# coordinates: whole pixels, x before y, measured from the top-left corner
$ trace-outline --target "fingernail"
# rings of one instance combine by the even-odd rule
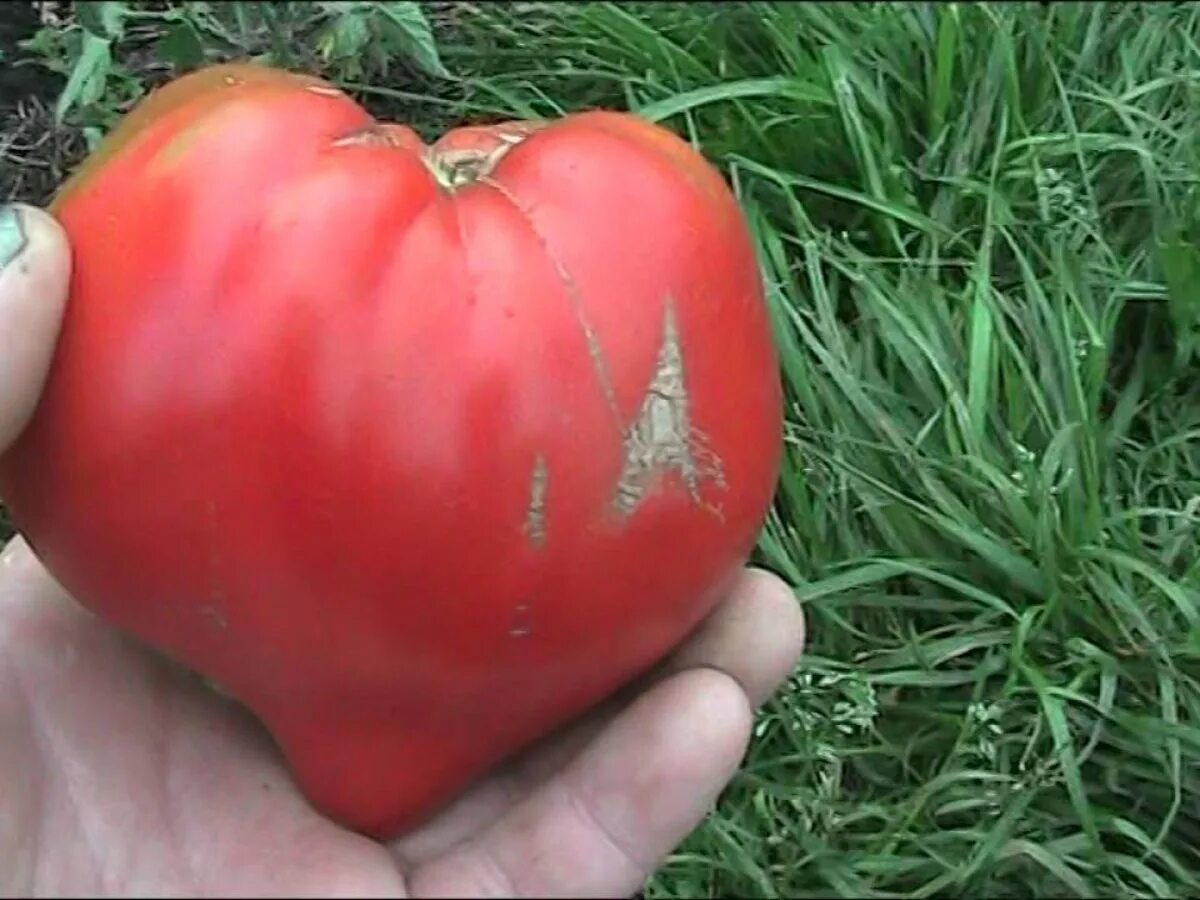
[[[6,204],[0,207],[0,271],[2,271],[22,253],[26,247],[28,242],[21,213],[15,205]]]

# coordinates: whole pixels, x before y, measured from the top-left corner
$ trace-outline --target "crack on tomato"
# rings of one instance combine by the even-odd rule
[[[321,85],[310,85],[303,89],[317,95],[334,98],[340,98],[345,96],[342,91],[331,86]]]
[[[487,134],[498,142],[492,147],[441,147],[441,141],[426,149],[422,156],[423,162],[441,188],[452,193],[463,187],[483,180],[490,176],[508,152],[521,143],[541,126],[531,123],[510,123],[508,130],[497,128],[487,128]],[[458,131],[447,136],[450,140]]]
[[[513,145],[503,143],[490,151],[483,151],[475,149],[438,150],[432,149],[423,154],[423,161],[440,187],[452,193],[458,189],[486,178]]]
[[[510,637],[519,639],[528,637],[534,633],[529,604],[518,604],[514,609],[512,619],[508,633]]]
[[[483,176],[478,182],[493,188],[513,206],[524,220],[550,262],[563,285],[566,296],[583,334],[594,371],[618,432],[623,433],[619,408],[617,402],[615,388],[599,338],[583,310],[582,296],[577,283],[564,264],[535,225],[530,215],[511,192],[500,183]]]
[[[372,124],[352,131],[332,141],[332,147],[371,146],[398,148],[403,145],[397,135],[377,124]]]
[[[546,539],[546,499],[549,476],[548,462],[544,456],[538,454],[532,470],[529,502],[527,507],[524,530],[536,549],[544,546]]]
[[[727,490],[723,461],[711,448],[708,436],[692,425],[690,418],[690,397],[685,384],[683,357],[674,302],[669,296],[665,302],[663,336],[653,378],[645,394],[638,415],[629,427],[625,426],[617,402],[614,384],[598,336],[584,313],[581,293],[572,275],[535,225],[530,215],[513,194],[497,181],[483,176],[479,182],[494,189],[511,204],[523,218],[559,276],[585,340],[594,370],[624,447],[623,467],[612,503],[625,516],[632,514],[653,484],[663,475],[675,471],[680,474],[693,502],[723,521],[724,515],[720,506],[707,503],[700,494],[701,482],[710,481],[720,490]]]
[[[721,518],[720,508],[705,503],[700,493],[701,481],[710,480],[723,490],[726,486],[723,463],[708,445],[707,436],[692,426],[689,394],[686,386],[683,356],[674,302],[668,297],[664,311],[663,337],[652,378],[637,416],[625,433],[623,467],[613,500],[615,508],[625,516],[632,514],[653,484],[662,476],[673,471],[679,474],[692,500]]]

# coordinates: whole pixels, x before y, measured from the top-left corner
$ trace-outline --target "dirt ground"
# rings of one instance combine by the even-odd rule
[[[81,158],[87,147],[78,129],[54,124],[53,104],[63,85],[62,77],[37,63],[19,47],[19,42],[32,36],[40,25],[39,7],[29,2],[0,3],[0,50],[3,54],[0,64],[0,200],[17,200],[37,204],[45,203],[68,170]]]

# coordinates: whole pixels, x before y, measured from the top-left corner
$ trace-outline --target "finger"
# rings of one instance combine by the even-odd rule
[[[414,896],[493,896],[497,897],[580,896],[616,897],[633,895],[671,850],[701,822],[740,763],[749,739],[753,712],[740,685],[726,674],[708,667],[682,672],[655,686],[620,714],[574,760],[482,833],[413,872],[410,884]]]
[[[15,604],[40,607],[44,606],[76,613],[78,608],[61,587],[49,574],[36,558],[23,537],[16,536],[0,550],[0,613]],[[0,614],[0,625],[12,618]]]
[[[793,671],[804,649],[806,630],[802,608],[788,585],[777,576],[764,570],[749,568],[744,571],[727,601],[720,605],[662,666],[659,677],[699,666],[708,666],[724,671],[740,684],[754,707],[762,705]]]
[[[805,624],[801,608],[788,586],[779,578],[763,570],[747,569],[738,579],[726,600],[660,665],[563,730],[535,744],[530,749],[481,780],[415,832],[392,842],[392,848],[403,865],[409,868],[429,860],[493,822],[530,791],[574,758],[633,698],[662,679],[690,668],[708,667],[724,671],[742,686],[753,706],[761,705],[792,671],[802,651],[805,639]]]
[[[50,365],[67,297],[70,273],[70,252],[67,238],[61,226],[46,212],[24,205],[0,206],[0,451],[9,446],[27,423],[35,407]]]

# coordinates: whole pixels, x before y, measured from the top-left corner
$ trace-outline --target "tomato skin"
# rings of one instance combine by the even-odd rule
[[[52,371],[34,421],[0,463],[0,495],[50,571],[96,613],[214,680],[253,710],[276,737],[305,795],[332,818],[368,834],[388,836],[418,823],[491,765],[600,700],[662,657],[719,602],[750,553],[775,486],[782,438],[779,373],[753,245],[735,199],[716,171],[673,134],[629,115],[597,110],[550,122],[453,131],[428,149],[403,126],[381,126],[345,95],[314,79],[266,69],[223,66],[179,79],[134,112],[60,195],[53,208],[72,239],[75,263],[70,300]],[[494,153],[490,173],[448,189],[427,163],[466,149]]]

